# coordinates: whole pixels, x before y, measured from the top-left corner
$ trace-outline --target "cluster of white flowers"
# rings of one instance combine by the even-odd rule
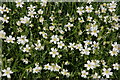
[[[17,41],[18,44],[23,44],[23,45],[29,41],[28,38],[27,40],[25,35],[21,35],[21,37],[17,37],[18,40]]]
[[[114,63],[116,64],[113,64],[113,69],[119,70],[120,66],[118,63]]]
[[[91,60],[91,63],[88,59],[87,64],[84,64],[84,67],[87,67],[87,70],[92,69],[93,69],[100,66],[99,64],[99,60]]]
[[[67,69],[63,69],[57,64],[51,63],[51,66],[48,62],[48,64],[44,65],[44,69],[47,70],[54,71],[58,71],[59,72],[61,68],[62,70],[60,73],[68,77],[70,76],[70,74]]]
[[[2,14],[6,12],[9,13],[10,10],[12,10],[7,7],[5,6],[7,5],[3,5],[3,6],[4,7],[0,6],[0,13]]]
[[[85,41],[83,41],[85,45],[84,46],[80,43],[77,44],[73,43],[69,43],[68,49],[69,48],[72,50],[77,49],[82,52],[79,53],[83,54],[88,55],[90,54],[90,52],[92,46],[93,50],[92,48],[93,51],[98,48],[99,50],[99,43],[95,41],[91,42],[93,41],[87,40]],[[89,46],[91,45],[91,46],[90,48]]]
[[[32,64],[32,62],[29,56],[30,54],[33,58],[37,56],[38,59],[39,52],[43,54],[41,54],[46,60],[48,60],[44,57],[50,58],[49,61],[46,61],[45,64],[41,64],[41,66],[40,67],[36,60],[36,62],[35,66],[30,66],[31,69],[30,69],[32,73],[38,73],[42,71],[43,70],[55,72],[63,75],[67,77],[71,76],[72,73],[74,75],[73,71],[66,68],[66,66],[73,65],[74,65],[73,62],[75,60],[79,62],[81,60],[78,60],[83,58],[84,62],[82,63],[81,61],[81,65],[85,67],[80,69],[80,73],[81,77],[86,78],[101,78],[106,77],[104,78],[109,78],[113,75],[114,71],[112,70],[119,70],[120,67],[119,62],[116,61],[112,62],[112,66],[108,67],[106,59],[102,59],[101,55],[105,54],[105,57],[111,54],[110,58],[118,56],[120,51],[120,43],[119,45],[117,41],[109,41],[106,37],[113,32],[114,33],[118,31],[120,27],[119,20],[120,22],[119,16],[115,12],[117,4],[117,3],[113,2],[109,3],[101,3],[97,10],[94,6],[90,4],[90,0],[88,1],[89,5],[79,7],[77,6],[74,13],[77,15],[71,15],[72,11],[71,13],[66,13],[65,18],[61,18],[60,20],[67,19],[65,24],[64,25],[61,21],[60,23],[56,21],[58,17],[55,15],[57,14],[61,15],[63,11],[58,9],[57,13],[53,10],[52,9],[51,14],[46,15],[43,13],[46,13],[49,8],[45,8],[47,5],[47,0],[42,0],[42,4],[41,2],[40,5],[41,7],[31,4],[25,8],[27,8],[26,14],[19,17],[18,20],[15,20],[15,25],[16,33],[12,32],[8,34],[6,30],[7,29],[0,30],[0,40],[1,38],[7,43],[13,44],[17,43],[18,47],[22,53],[26,53],[20,60],[22,61],[25,66],[31,64]],[[0,22],[1,20],[3,24],[9,24],[11,17],[7,14],[12,10],[7,7],[4,4],[2,8],[0,5],[0,13],[3,14],[1,18],[0,16]],[[2,70],[3,74],[1,72],[0,75],[2,74],[2,76],[7,76],[7,78],[11,78],[10,74],[13,74],[9,67],[6,69]],[[26,3],[25,4],[22,0],[17,0],[16,3],[15,1],[17,9],[22,9]],[[110,46],[109,50],[108,50],[110,52],[104,52],[108,49],[104,49],[108,46],[104,45],[107,44]],[[24,34],[24,31],[28,31],[26,30],[31,30],[31,33]],[[14,32],[14,25],[12,28],[11,24],[9,30],[13,30]],[[101,68],[102,65],[102,67],[101,71],[96,72],[96,69]],[[100,54],[100,58],[96,59],[91,58],[91,56],[95,58],[99,56]],[[68,60],[69,56],[73,58],[73,59]],[[37,25],[35,25],[34,18],[36,22],[37,20]],[[111,14],[109,15],[108,13],[107,15],[107,11]],[[78,63],[77,67],[80,66]],[[44,63],[42,61],[41,59],[41,63]],[[55,3],[56,5],[59,3]],[[33,34],[31,34],[32,32],[33,30]],[[9,59],[6,61],[10,61]],[[108,44],[112,43],[111,45]],[[76,74],[78,75],[78,73],[75,73]],[[63,61],[65,60],[66,62]]]
[[[25,18],[20,18],[21,23],[25,24],[30,23],[30,18],[25,16],[23,17]]]
[[[58,73],[61,68],[58,64],[51,63],[51,66],[48,62],[48,64],[44,65],[44,69],[47,70],[54,71],[58,71]]]
[[[111,12],[115,11],[116,7],[117,4],[113,1],[111,2],[113,3],[108,4],[109,11]]]
[[[36,14],[35,10],[36,6],[30,5],[30,7],[26,7],[29,9],[28,16],[33,17],[34,17],[35,13]]]
[[[109,52],[111,56],[115,56],[113,55],[117,56],[119,51],[117,42],[114,42],[114,44],[112,44],[113,49],[111,49],[113,50]]]
[[[91,60],[91,63],[88,59],[87,64],[83,64],[85,65],[83,66],[87,68],[87,70],[93,69],[92,70],[95,68],[100,66],[100,61],[103,65],[103,66],[107,67],[105,64],[107,63],[103,60],[99,61],[100,60]],[[112,77],[113,72],[111,72],[111,68],[105,69],[107,68],[103,68],[103,70],[102,75],[105,76],[107,77],[105,78],[109,78],[111,74]],[[120,65],[118,63],[114,63],[116,64],[113,64],[113,69],[118,70],[119,70]],[[81,73],[83,74],[81,76],[85,78],[87,78],[88,72],[87,73],[84,69]],[[92,75],[92,78],[100,78],[102,77],[97,74],[99,73],[96,73]]]
[[[91,13],[92,12],[94,8],[93,9],[92,5],[88,5],[90,6],[86,6],[85,8],[83,7],[78,7],[77,10],[77,14],[78,12],[80,16],[81,15],[86,12],[89,13]]]

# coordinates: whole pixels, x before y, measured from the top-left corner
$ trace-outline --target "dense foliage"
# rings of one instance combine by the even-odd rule
[[[0,13],[3,15],[0,18],[2,24],[0,32],[0,38],[3,38],[2,45],[2,70],[0,74],[3,79],[11,78],[11,80],[34,80],[38,79],[43,80],[81,80],[85,78],[89,80],[89,78],[111,78],[119,80],[120,78],[120,69],[119,71],[120,65],[119,66],[120,58],[120,29],[119,31],[120,26],[119,22],[120,10],[120,2],[105,2],[107,3],[99,2],[94,2],[90,3],[82,2],[23,2],[20,0],[15,2],[9,2],[3,3],[0,7]]]

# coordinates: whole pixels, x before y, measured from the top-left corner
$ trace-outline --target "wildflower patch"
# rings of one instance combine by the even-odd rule
[[[85,78],[89,80],[99,78],[110,78],[119,80],[120,78],[119,73],[120,75],[120,69],[119,71],[120,65],[120,26],[119,22],[120,10],[120,2],[94,2],[90,3],[82,2],[23,2],[22,0],[18,0],[15,2],[7,2],[3,3],[0,7],[0,14],[2,14],[0,20],[2,24],[0,32],[0,37],[2,40],[2,69],[0,73],[0,77],[5,80],[7,80],[7,78],[11,78],[11,80],[24,80],[22,79],[29,80],[37,79],[44,80],[51,80],[55,79],[58,80],[81,80]]]

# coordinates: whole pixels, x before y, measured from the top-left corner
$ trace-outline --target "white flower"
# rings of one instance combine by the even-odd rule
[[[0,20],[4,21],[3,22],[4,24],[4,22],[8,23],[9,22],[8,19],[10,18],[5,15],[2,16],[4,17],[0,17],[1,19]]]
[[[117,2],[116,4],[113,0],[112,3],[108,4],[111,6],[115,8],[116,8],[117,4]]]
[[[59,64],[56,64],[52,63],[51,66],[50,70],[53,71],[58,71],[62,68],[61,67],[57,65]]]
[[[6,7],[5,12],[9,13],[9,11],[12,10]]]
[[[92,41],[88,40],[82,42],[86,43],[85,44],[85,46],[92,44]]]
[[[89,3],[89,4],[93,1],[95,0],[88,0],[87,3]]]
[[[5,32],[2,30],[0,30],[0,40],[1,38],[4,39],[5,38],[6,32]]]
[[[40,0],[42,1],[40,2],[47,3],[48,0]]]
[[[82,73],[81,77],[86,78],[87,78],[88,72],[87,72],[84,70],[80,72]]]
[[[110,78],[108,77],[114,73],[109,71],[111,71],[111,68],[105,69],[104,67],[103,69],[103,73],[102,71],[103,76],[106,76],[106,78]]]
[[[39,23],[40,21],[43,25],[44,18],[42,16],[39,18]]]
[[[94,64],[94,67],[99,67],[100,66],[99,62],[101,61],[98,60],[91,60],[91,63]]]
[[[80,52],[83,48],[82,44],[78,43],[80,44],[76,44],[75,47],[77,50],[78,48]]]
[[[28,44],[27,44],[25,48],[23,48],[23,52],[29,52],[30,48]]]
[[[42,43],[35,44],[36,47],[34,48],[37,50],[43,50],[44,48],[45,47],[40,44]]]
[[[50,17],[51,21],[53,21],[55,17],[52,15]]]
[[[28,38],[27,40],[25,35],[21,35],[21,37],[17,37],[18,40],[17,41],[18,44],[23,44],[24,45],[27,41],[28,43]]]
[[[44,6],[45,7],[47,3],[48,2],[44,2],[40,3],[42,5],[40,6]],[[44,1],[45,1],[46,0],[44,0]]]
[[[69,18],[71,19],[69,20],[70,22],[74,22],[75,18],[74,16]]]
[[[52,32],[53,30],[55,27],[56,26],[50,26],[49,28]]]
[[[119,30],[120,26],[119,23],[117,23],[112,26],[112,27],[117,30]]]
[[[38,14],[43,14],[43,10],[41,9],[39,9],[38,12]]]
[[[78,12],[80,16],[81,15],[86,11],[84,11],[84,7],[78,7],[77,10],[77,14]]]
[[[66,45],[61,41],[56,43],[58,44],[58,48],[60,48],[60,49],[64,46]]]
[[[11,78],[10,74],[14,74],[13,73],[10,69],[10,67],[8,67],[8,68],[1,71],[5,73],[1,76],[7,76],[7,78]]]
[[[15,23],[19,26],[21,26],[21,22],[19,21],[18,21]]]
[[[15,3],[16,1],[16,6],[19,7],[23,7],[24,2],[21,0],[16,0]]]
[[[95,48],[99,48],[98,45],[100,44],[98,42],[94,41],[92,46],[95,50]]]
[[[37,73],[41,71],[42,69],[42,67],[36,66],[37,67],[33,68],[33,73]]]
[[[114,42],[114,44],[112,44],[113,50],[118,50],[118,46],[117,42]]]
[[[69,46],[68,46],[72,51],[75,47],[75,43],[69,43]]]
[[[103,60],[101,60],[102,65],[106,65],[106,62]]]
[[[51,54],[53,58],[57,55],[59,55],[59,51],[58,53],[56,48],[51,48],[51,52],[48,53]]]
[[[5,11],[5,6],[1,7],[0,5],[0,12],[2,15]]]
[[[85,22],[83,18],[83,17],[79,18],[78,19],[80,23],[81,23]]]
[[[116,22],[120,21],[119,16],[115,15],[113,17],[112,15],[112,20],[116,21]]]
[[[51,65],[50,67],[49,63],[45,65],[44,64],[44,69],[47,70],[47,69],[50,70],[51,69]]]
[[[102,13],[106,13],[107,9],[105,7],[101,7],[101,11]]]
[[[113,69],[119,70],[120,66],[118,63],[114,63],[116,64],[113,64]]]
[[[54,35],[50,37],[53,39],[51,40],[49,41],[52,42],[55,44],[59,41],[58,35]]]
[[[47,39],[48,37],[47,38],[47,33],[46,33],[42,35],[43,37],[43,38]]]
[[[91,21],[93,18],[89,16],[87,17],[87,21]]]
[[[54,71],[58,71],[62,68],[57,64],[52,63],[50,66],[49,63],[45,65],[44,66],[45,71],[46,70]]]
[[[113,50],[109,52],[111,56],[115,56],[113,55],[117,56],[118,55],[118,51],[117,50]]]
[[[96,36],[97,38],[97,34],[99,33],[99,30],[93,28],[91,31],[91,35]]]
[[[33,16],[37,13],[33,11],[29,11],[28,14],[28,16],[33,17],[35,17]]]
[[[111,4],[110,2],[108,9],[109,8],[108,10],[111,12],[115,11],[116,5],[117,5],[113,0]]]
[[[71,64],[67,61],[63,64],[67,65]]]
[[[115,11],[115,10],[114,6],[110,6],[108,10],[111,12]]]
[[[30,5],[30,7],[26,7],[30,10],[28,11],[34,11],[36,7],[37,6]]]
[[[70,74],[67,69],[65,70],[64,68],[61,72],[61,74],[66,75],[68,78],[70,75]]]
[[[81,50],[83,51],[80,53],[87,55],[91,54],[90,53],[89,49],[90,51],[91,49],[92,48],[84,47],[86,48]]]
[[[8,38],[7,36],[5,42],[10,43],[14,43],[15,37],[12,37],[10,34]]]
[[[62,34],[66,33],[61,29],[58,31]]]
[[[62,14],[62,10],[58,10],[59,15],[61,12]]]
[[[57,64],[55,66],[55,67],[54,71],[58,71],[62,68]]]
[[[21,22],[21,23],[26,24],[26,23],[30,23],[30,18],[25,16],[23,17],[25,18],[20,18]]]
[[[66,25],[64,26],[68,28],[68,30],[71,30],[71,27],[73,27],[73,24],[69,23]]]
[[[94,62],[90,62],[88,59],[87,64],[83,64],[85,65],[83,66],[87,68],[87,70],[92,69],[96,68],[95,67],[95,63]]]
[[[22,59],[23,63],[28,64],[28,59],[26,58],[27,59]]]
[[[100,14],[100,10],[95,11],[96,14],[99,15]]]
[[[43,36],[43,38],[47,39],[48,37],[47,38],[47,33],[43,32],[39,32],[39,34]]]
[[[90,11],[91,13],[94,8],[93,9],[92,5],[88,6],[86,6],[86,12],[90,13]]]

